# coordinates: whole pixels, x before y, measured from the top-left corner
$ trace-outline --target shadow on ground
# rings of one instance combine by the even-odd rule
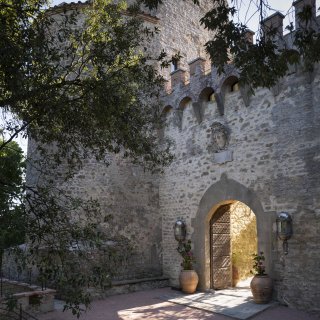
[[[81,316],[79,320],[183,320],[230,320],[235,318],[183,305],[163,300],[165,296],[170,296],[178,294],[169,288],[157,289],[120,295],[109,297],[103,300],[96,301],[92,303],[91,309]],[[250,318],[256,320],[315,320],[319,318],[300,311],[295,310],[282,306],[277,306],[268,309]],[[39,316],[39,320],[66,320],[77,319],[69,312],[63,312],[58,310]],[[201,301],[203,302],[206,297],[202,296]],[[231,295],[230,300],[232,304],[233,299]]]

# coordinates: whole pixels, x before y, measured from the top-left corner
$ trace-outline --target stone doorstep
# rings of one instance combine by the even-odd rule
[[[229,289],[225,290],[221,290],[214,293],[197,293],[188,295],[181,293],[175,293],[161,297],[159,298],[172,303],[179,304],[213,313],[216,313],[242,320],[248,319],[269,308],[278,305],[278,303],[274,301],[267,304],[257,304],[253,302],[250,291],[246,289],[240,290]]]

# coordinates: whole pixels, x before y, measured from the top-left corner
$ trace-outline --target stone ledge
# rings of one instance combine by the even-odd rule
[[[161,281],[166,280],[164,281],[169,281],[169,279],[170,278],[161,276],[162,277],[158,277],[144,278],[136,279],[126,280],[112,281],[112,286],[118,286],[130,284],[135,284],[147,282],[156,281]]]
[[[56,292],[56,290],[52,289],[45,289],[43,290],[32,291],[17,293],[16,293],[12,295],[17,298],[23,297],[38,296],[43,296],[49,294],[53,294],[53,296]]]
[[[3,279],[3,284],[9,284],[20,287],[23,291],[12,294],[12,297],[16,299],[18,304],[21,305],[22,310],[27,311],[31,311],[36,313],[41,312],[46,312],[53,311],[54,307],[53,303],[56,290],[52,289],[46,289],[42,290],[39,286],[27,284],[27,283],[5,279]],[[32,297],[36,296],[40,297],[40,303],[35,305],[31,302]],[[5,300],[5,298],[1,298],[0,302]]]
[[[112,282],[112,287],[109,288],[102,292],[95,291],[91,293],[94,298],[100,299],[109,296],[128,293],[133,292],[153,289],[158,288],[169,287],[169,278],[160,276],[158,277],[146,278],[115,281]]]

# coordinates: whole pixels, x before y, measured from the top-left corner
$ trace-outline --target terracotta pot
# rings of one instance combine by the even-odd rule
[[[193,293],[197,290],[196,289],[198,282],[199,279],[197,273],[193,270],[182,270],[179,277],[180,284],[181,288],[184,293]]]
[[[250,283],[251,291],[252,292],[254,301],[259,304],[264,304],[269,302],[272,298],[272,290],[273,286],[272,283],[272,279],[267,275],[255,275]]]

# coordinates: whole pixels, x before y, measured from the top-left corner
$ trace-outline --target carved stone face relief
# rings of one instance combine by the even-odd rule
[[[219,152],[227,149],[229,142],[229,133],[227,129],[223,124],[218,122],[214,122],[211,126],[212,134],[212,147],[214,152]]]

